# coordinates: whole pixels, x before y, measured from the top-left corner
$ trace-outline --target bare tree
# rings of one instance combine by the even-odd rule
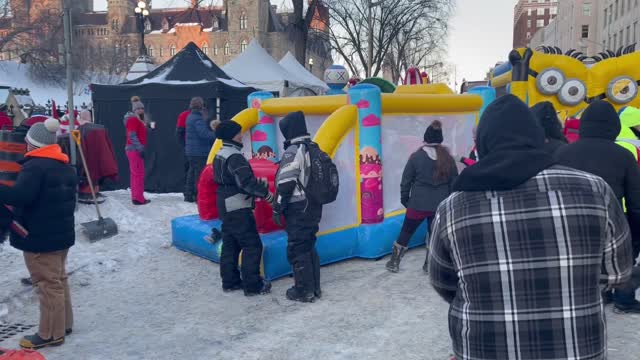
[[[383,65],[390,66],[395,80],[399,78],[401,70],[410,65],[418,65],[446,41],[447,22],[453,7],[453,0],[380,0],[371,10],[373,17],[373,53],[371,75],[376,76],[382,71]],[[367,73],[369,18],[369,8],[372,4],[372,0],[332,0],[326,3],[330,11],[331,26],[329,35],[332,48],[345,62],[353,74]]]
[[[292,39],[295,45],[295,58],[302,64],[306,64],[306,58],[307,44],[309,37],[309,32],[318,4],[319,0],[309,0],[306,12],[304,10],[305,0],[292,0],[293,8],[293,19],[288,25],[288,30],[290,38]]]

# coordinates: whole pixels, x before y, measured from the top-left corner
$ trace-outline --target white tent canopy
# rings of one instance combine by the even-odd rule
[[[224,66],[222,68],[229,76],[240,81],[245,84],[255,88],[270,91],[279,91],[281,96],[286,96],[292,89],[309,86],[304,81],[288,71],[279,64],[260,46],[255,39],[247,46],[246,50]]]
[[[298,62],[294,55],[290,52],[286,52],[288,53],[280,60],[279,64],[289,72],[299,79],[304,82],[305,86],[310,88],[318,94],[322,94],[326,92],[329,88],[326,83],[325,83],[319,79]]]

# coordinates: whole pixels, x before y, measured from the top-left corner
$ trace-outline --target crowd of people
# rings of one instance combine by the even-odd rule
[[[620,313],[640,313],[635,294],[640,282],[640,271],[633,265],[640,252],[640,170],[635,155],[617,141],[623,126],[614,106],[602,100],[593,101],[581,116],[578,140],[570,144],[563,134],[560,120],[551,103],[538,104],[530,109],[516,97],[507,94],[487,106],[474,133],[474,148],[468,157],[453,156],[445,145],[442,123],[431,122],[424,133],[424,144],[407,159],[399,191],[402,205],[407,208],[405,219],[385,268],[397,274],[411,238],[424,220],[430,225],[424,269],[437,293],[450,304],[449,328],[456,359],[606,359],[606,325],[603,305],[609,301]],[[222,223],[221,284],[224,292],[242,290],[246,296],[264,295],[271,292],[271,284],[260,275],[262,245],[253,212],[256,197],[264,199],[273,206],[273,222],[284,227],[288,237],[287,256],[294,274],[294,285],[285,292],[286,299],[309,303],[321,298],[320,263],[315,244],[325,198],[319,198],[317,167],[310,164],[329,159],[310,138],[303,112],[292,112],[278,123],[285,142],[273,194],[265,181],[256,177],[242,152],[242,127],[232,120],[210,121],[203,98],[196,97],[178,119],[176,135],[184,146],[186,179],[184,201],[196,201],[197,182],[215,138],[223,142],[212,163],[217,191],[217,207]],[[73,318],[65,265],[67,254],[75,239],[74,216],[77,177],[55,140],[61,124],[51,119],[32,125],[25,136],[28,148],[19,178],[12,188],[0,184],[1,219],[10,219],[0,225],[11,230],[11,244],[24,252],[25,263],[40,295],[40,322],[37,334],[23,337],[20,346],[33,349],[61,344],[72,331]],[[144,157],[148,128],[141,99],[135,96],[123,122],[126,129],[126,150],[131,172],[131,199],[136,206],[150,203],[144,196]]]

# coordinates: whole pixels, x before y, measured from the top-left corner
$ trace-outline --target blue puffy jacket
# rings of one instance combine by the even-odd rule
[[[216,139],[215,132],[210,129],[204,118],[203,114],[199,111],[192,111],[189,115],[186,122],[186,133],[185,154],[188,156],[201,156],[205,157],[208,156],[213,144]]]

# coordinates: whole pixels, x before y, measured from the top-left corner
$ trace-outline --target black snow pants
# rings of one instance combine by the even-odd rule
[[[302,274],[297,274],[296,279],[300,279],[301,284],[295,284],[302,286],[308,291],[320,291],[320,267],[319,258],[315,248],[316,240],[316,235],[319,230],[319,223],[322,217],[322,205],[310,204],[304,201],[289,204],[284,213],[286,224],[286,230],[288,237],[287,256],[296,276],[297,269],[304,269]]]
[[[189,167],[187,172],[185,188],[185,195],[197,196],[197,184],[201,173],[206,165],[207,157],[195,156],[188,156]]]
[[[220,265],[223,288],[228,289],[242,283],[245,290],[251,292],[258,292],[262,287],[262,278],[260,275],[260,267],[263,247],[261,240],[257,231],[255,219],[251,209],[247,208],[234,211],[227,213],[222,216],[222,234],[223,242],[220,260]],[[238,269],[238,258],[242,249],[242,254],[241,275]]]

